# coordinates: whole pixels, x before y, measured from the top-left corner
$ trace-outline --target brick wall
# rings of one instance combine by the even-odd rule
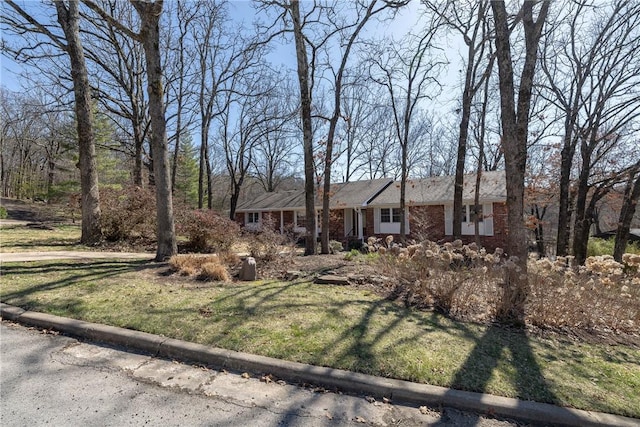
[[[245,213],[243,212],[236,212],[235,215],[235,221],[241,226],[239,227],[244,227],[245,225]]]
[[[294,225],[294,211],[284,211],[283,214],[283,218],[284,228],[285,230],[292,229]]]
[[[345,236],[344,223],[344,209],[335,209],[330,211],[329,224],[329,236],[330,240],[335,240],[340,241],[344,240]]]
[[[444,205],[430,205],[426,206],[415,206],[409,208],[410,233],[411,237],[418,240],[427,239],[435,241],[442,239],[445,235],[445,218]]]
[[[487,236],[487,249],[494,249],[497,247],[505,248],[508,233],[507,218],[508,211],[507,208],[506,203],[493,203],[494,236]]]
[[[408,238],[417,240],[428,239],[440,243],[449,242],[453,240],[453,236],[446,236],[445,231],[444,205],[429,205],[427,206],[415,206],[409,208],[410,216],[410,234]],[[508,233],[507,224],[507,209],[505,203],[493,203],[493,212],[494,236],[480,236],[480,242],[488,251],[492,251],[497,247],[505,248],[506,242],[506,238]],[[373,215],[373,209],[367,209],[367,210],[367,223],[365,239],[370,236],[380,237],[384,239],[388,235],[374,234]],[[474,236],[463,236],[461,240],[466,244],[476,241]],[[393,235],[395,241],[399,241],[399,235]]]
[[[276,231],[280,231],[281,214],[279,210],[274,212],[261,212],[261,216],[264,224],[267,220],[272,219],[273,223],[273,227]],[[294,223],[294,211],[284,211],[282,215],[285,231],[287,227],[292,228]],[[241,227],[245,227],[245,212],[235,213],[235,220]]]
[[[365,231],[364,235],[365,241],[368,236],[373,236],[375,235],[374,230],[374,210],[373,208],[363,209],[363,214],[366,218],[365,227]]]

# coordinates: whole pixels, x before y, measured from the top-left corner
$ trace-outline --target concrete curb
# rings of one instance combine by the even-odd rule
[[[484,394],[463,391],[399,380],[377,377],[336,369],[309,365],[221,349],[131,330],[39,313],[0,303],[1,318],[42,328],[55,330],[91,340],[115,344],[161,356],[241,371],[272,374],[278,378],[291,382],[302,382],[353,393],[362,393],[380,398],[388,397],[397,403],[401,402],[419,405],[444,406],[528,422],[569,426],[587,426],[640,427],[640,420],[616,415],[561,407],[553,405]]]

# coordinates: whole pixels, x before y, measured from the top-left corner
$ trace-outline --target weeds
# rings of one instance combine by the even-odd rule
[[[225,281],[229,281],[230,277],[226,267],[222,264],[218,258],[217,262],[209,262],[202,265],[199,277],[202,280]]]

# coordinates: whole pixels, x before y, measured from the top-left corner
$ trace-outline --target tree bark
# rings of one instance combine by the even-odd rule
[[[342,81],[351,49],[355,42],[360,32],[374,12],[373,9],[377,0],[372,0],[368,5],[366,13],[363,17],[350,37],[345,47],[345,51],[342,56],[340,66],[335,80],[334,95],[334,109],[333,114],[330,120],[326,146],[324,175],[323,206],[321,242],[321,254],[330,254],[329,239],[330,204],[331,180],[331,169],[333,161],[333,148],[336,129],[338,121],[341,116]]]
[[[615,240],[614,252],[613,256],[616,261],[622,262],[622,256],[625,252],[628,241],[631,222],[635,214],[638,202],[640,199],[640,170],[635,170],[635,183],[633,172],[630,176],[625,187],[625,191],[617,228]]]
[[[157,206],[157,244],[156,261],[162,261],[177,253],[177,246],[175,234],[170,173],[168,154],[168,147],[164,106],[160,41],[159,22],[163,7],[163,0],[150,3],[132,0],[132,3],[140,16],[141,22],[140,36],[145,53],[147,71],[149,106],[152,133],[151,138]]]
[[[518,92],[517,107],[514,98],[515,91],[513,63],[511,55],[510,32],[505,3],[501,1],[491,1],[496,30],[495,40],[498,68],[501,109],[502,142],[505,158],[505,165],[507,180],[507,203],[508,213],[507,224],[509,232],[507,238],[507,254],[512,257],[516,265],[508,271],[501,301],[498,307],[497,318],[502,322],[524,325],[525,306],[529,291],[527,276],[527,263],[528,253],[527,236],[524,221],[524,180],[527,157],[527,139],[530,107],[538,44],[549,5],[549,1],[543,1],[537,20],[533,18],[533,1],[525,1],[521,10],[526,45],[525,62],[523,66]]]
[[[81,242],[85,244],[97,244],[102,238],[102,232],[100,222],[101,211],[100,205],[93,123],[93,119],[90,88],[84,53],[79,34],[79,13],[77,0],[71,0],[66,4],[61,1],[55,2],[58,20],[64,32],[67,43],[66,49],[70,59],[71,67],[71,75],[73,83],[79,148],[79,163],[81,186],[81,201],[82,221]]]
[[[559,211],[556,250],[556,256],[566,256],[568,252],[570,224],[571,223],[570,200],[571,196],[570,193],[571,167],[575,153],[575,142],[572,142],[572,125],[568,124],[565,127],[565,135],[563,147],[561,154],[561,163],[559,189]],[[566,119],[569,120],[569,114]]]
[[[305,177],[305,198],[306,220],[305,251],[305,255],[312,255],[316,253],[316,240],[317,232],[315,210],[315,191],[314,174],[313,151],[313,136],[311,116],[311,96],[309,82],[309,77],[308,62],[304,37],[302,31],[299,4],[299,0],[291,0],[290,5],[290,10],[292,19],[297,61],[297,73],[300,87],[301,105],[301,116],[303,133]]]

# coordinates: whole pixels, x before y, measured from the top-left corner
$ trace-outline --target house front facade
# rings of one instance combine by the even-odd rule
[[[372,236],[385,238],[388,234],[399,238],[401,221],[405,221],[406,233],[409,238],[418,240],[427,239],[439,242],[451,241],[453,234],[453,193],[454,177],[448,176],[407,181],[405,200],[407,208],[403,218],[400,209],[400,183],[387,179],[350,182],[332,185],[330,197],[330,239],[346,242],[352,240],[364,241]],[[474,202],[476,182],[476,175],[465,175],[463,193],[462,232],[464,241],[474,241],[476,232],[475,218],[478,217],[478,234],[480,242],[488,249],[505,246],[507,232],[506,187],[504,171],[485,172],[480,176],[479,207],[476,211]],[[278,193],[267,193],[253,200],[242,201],[236,212],[236,221],[248,229],[258,229],[268,224],[283,233],[291,231],[304,235],[306,224],[304,190]],[[320,219],[322,200],[318,194],[316,204],[318,235],[321,231]]]
[[[426,239],[439,242],[451,241],[453,237],[453,210],[454,176],[445,176],[411,180],[407,181],[405,199],[407,208],[404,216],[405,230],[408,236],[417,240]],[[484,172],[480,175],[479,191],[479,207],[475,209],[476,174],[465,175],[463,181],[462,231],[462,239],[465,243],[475,241],[476,229],[476,216],[478,220],[478,234],[480,242],[487,248],[504,247],[507,233],[506,182],[504,171]],[[369,233],[376,236],[393,235],[397,237],[400,233],[400,223],[403,219],[400,213],[400,182],[389,186],[367,206],[371,210],[373,226]]]

